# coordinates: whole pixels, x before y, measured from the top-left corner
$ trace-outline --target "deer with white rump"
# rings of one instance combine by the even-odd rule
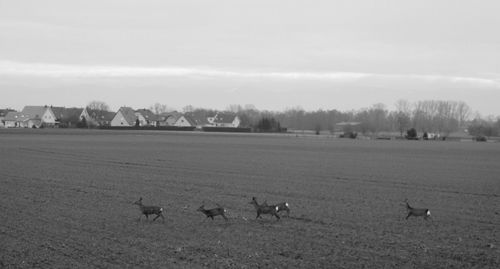
[[[422,216],[426,221],[431,215],[430,210],[425,208],[414,208],[409,205],[408,200],[409,199],[405,199],[406,206],[408,214],[406,217],[406,221],[410,216],[418,217]]]
[[[225,215],[225,213],[228,211],[218,204],[216,208],[208,209],[204,209],[204,204],[198,208],[197,211],[201,212],[206,215],[207,218],[211,218],[213,221],[215,216],[222,216],[227,222],[228,220],[228,219]]]
[[[265,201],[264,203],[259,205],[255,197],[253,197],[251,202],[248,204],[250,204],[254,205],[257,214],[256,219],[262,216],[260,215],[263,214],[268,214],[276,217],[278,221],[280,219],[279,215],[277,213],[279,209],[279,207],[274,205],[269,206]]]
[[[288,202],[282,202],[274,205],[273,206],[277,207],[277,213],[278,213],[282,211],[286,211],[287,212],[287,216],[288,218],[290,214],[290,210]]]
[[[137,201],[133,203],[137,205],[138,205],[141,212],[142,213],[139,218],[138,220],[139,222],[143,214],[144,215],[145,215],[148,220],[149,215],[156,215],[156,216],[153,220],[154,222],[157,218],[161,217],[163,220],[164,223],[165,219],[162,213],[163,213],[163,208],[159,206],[149,206],[143,205],[142,201],[142,197],[139,197],[141,198]]]

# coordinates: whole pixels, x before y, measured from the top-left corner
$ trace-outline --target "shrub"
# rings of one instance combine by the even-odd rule
[[[407,130],[406,138],[409,140],[418,140],[417,132],[415,128],[410,128],[412,129]]]

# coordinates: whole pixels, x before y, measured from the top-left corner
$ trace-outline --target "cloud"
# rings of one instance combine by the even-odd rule
[[[0,75],[17,76],[29,76],[59,78],[114,78],[171,77],[216,78],[253,79],[263,79],[293,81],[293,80],[314,81],[347,82],[357,81],[369,79],[380,81],[413,81],[434,82],[463,83],[493,87],[500,87],[500,79],[455,76],[408,74],[386,74],[355,72],[264,72],[242,71],[235,71],[213,68],[181,67],[170,66],[152,67],[124,66],[84,65],[51,64],[45,63],[25,63],[9,61],[0,61]]]

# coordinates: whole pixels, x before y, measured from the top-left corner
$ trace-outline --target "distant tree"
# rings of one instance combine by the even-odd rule
[[[483,136],[489,137],[494,136],[498,136],[500,131],[493,122],[480,119],[474,119],[470,124],[468,127],[468,131],[470,135],[478,137]]]
[[[162,104],[158,103],[156,103],[149,107],[151,111],[157,115],[161,115],[159,114],[164,113],[170,111],[170,110],[167,105]]]
[[[192,112],[196,109],[191,105],[188,105],[186,106],[182,109],[184,113]]]
[[[263,116],[256,125],[256,127],[257,131],[262,132],[281,132],[281,126],[279,122],[275,118],[267,116]]]
[[[469,118],[471,116],[472,112],[469,106],[464,102],[459,102],[456,108],[457,118],[459,126],[459,127],[463,127],[465,123]]]
[[[135,122],[135,127],[140,127],[140,120],[137,118]]]
[[[87,106],[88,109],[99,111],[110,111],[110,108],[105,102],[101,101],[91,101]]]
[[[397,112],[395,116],[395,122],[397,130],[400,132],[400,136],[402,137],[405,130],[409,127],[411,119],[410,118],[406,113],[401,112]]]
[[[99,121],[105,117],[106,113],[110,111],[110,108],[105,102],[101,101],[91,101],[87,106],[87,111],[94,120]],[[91,124],[92,122],[90,119],[87,123],[87,125]]]
[[[406,138],[410,140],[414,140],[418,139],[417,132],[415,128],[410,128],[412,129],[407,130]]]
[[[318,135],[319,135],[322,129],[321,124],[319,123],[317,123],[315,127],[315,134]]]

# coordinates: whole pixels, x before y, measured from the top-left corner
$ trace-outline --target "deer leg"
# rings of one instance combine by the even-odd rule
[[[408,214],[405,219],[407,220],[412,214],[411,212],[409,213]]]

